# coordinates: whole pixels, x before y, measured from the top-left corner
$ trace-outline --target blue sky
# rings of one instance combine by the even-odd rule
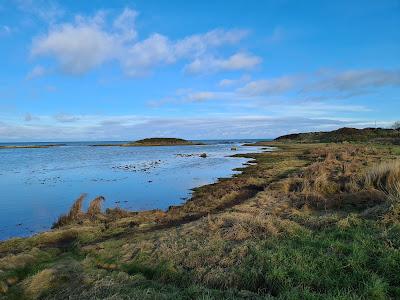
[[[359,127],[376,126],[387,127],[400,116],[400,0],[366,1],[241,1],[150,1],[80,1],[4,0],[0,5],[0,141],[128,140],[152,136],[174,136],[192,139],[237,138],[267,138],[293,132],[327,130],[345,126]]]

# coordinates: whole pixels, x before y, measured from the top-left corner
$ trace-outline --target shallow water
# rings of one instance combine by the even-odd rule
[[[221,177],[228,177],[235,173],[232,169],[240,167],[249,159],[227,157],[236,153],[260,152],[262,148],[241,146],[241,141],[206,141],[208,145],[196,146],[130,147],[91,147],[87,145],[96,143],[69,143],[65,146],[47,148],[25,149],[0,149],[0,240],[18,236],[27,236],[48,229],[61,213],[65,213],[77,197],[82,193],[88,193],[87,202],[100,194],[106,198],[104,208],[117,206],[129,210],[166,209],[171,205],[181,204],[190,196],[192,188],[217,181]],[[203,152],[207,153],[207,158],[198,157]],[[239,151],[230,151],[233,146],[237,147]]]

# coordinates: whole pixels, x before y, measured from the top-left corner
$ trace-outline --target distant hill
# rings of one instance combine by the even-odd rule
[[[281,136],[275,139],[275,141],[288,142],[311,143],[341,142],[362,142],[386,144],[393,144],[400,145],[400,130],[379,128],[366,128],[362,129],[350,128],[345,127],[333,131],[327,132],[315,132],[292,134]]]

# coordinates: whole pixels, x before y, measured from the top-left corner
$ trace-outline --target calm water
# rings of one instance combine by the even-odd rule
[[[243,141],[207,141],[208,145],[198,146],[132,147],[89,147],[95,142],[85,143],[68,143],[64,146],[39,149],[0,149],[0,240],[17,236],[26,236],[49,228],[59,215],[66,212],[74,200],[82,193],[88,193],[87,201],[99,195],[105,196],[104,208],[118,206],[125,209],[142,210],[158,208],[165,209],[169,206],[183,203],[190,196],[192,188],[214,182],[221,177],[228,177],[235,173],[232,169],[239,167],[249,160],[242,158],[233,158],[227,156],[237,153],[259,152],[262,148],[241,146]],[[200,158],[198,154],[207,153],[208,158]],[[231,152],[231,146],[236,146],[239,151]]]

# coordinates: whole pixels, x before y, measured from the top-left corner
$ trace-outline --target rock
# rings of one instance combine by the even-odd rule
[[[237,147],[231,147],[232,152],[233,151],[237,151]]]
[[[205,158],[207,157],[207,154],[206,153],[202,153],[201,155],[200,153],[200,157]]]

